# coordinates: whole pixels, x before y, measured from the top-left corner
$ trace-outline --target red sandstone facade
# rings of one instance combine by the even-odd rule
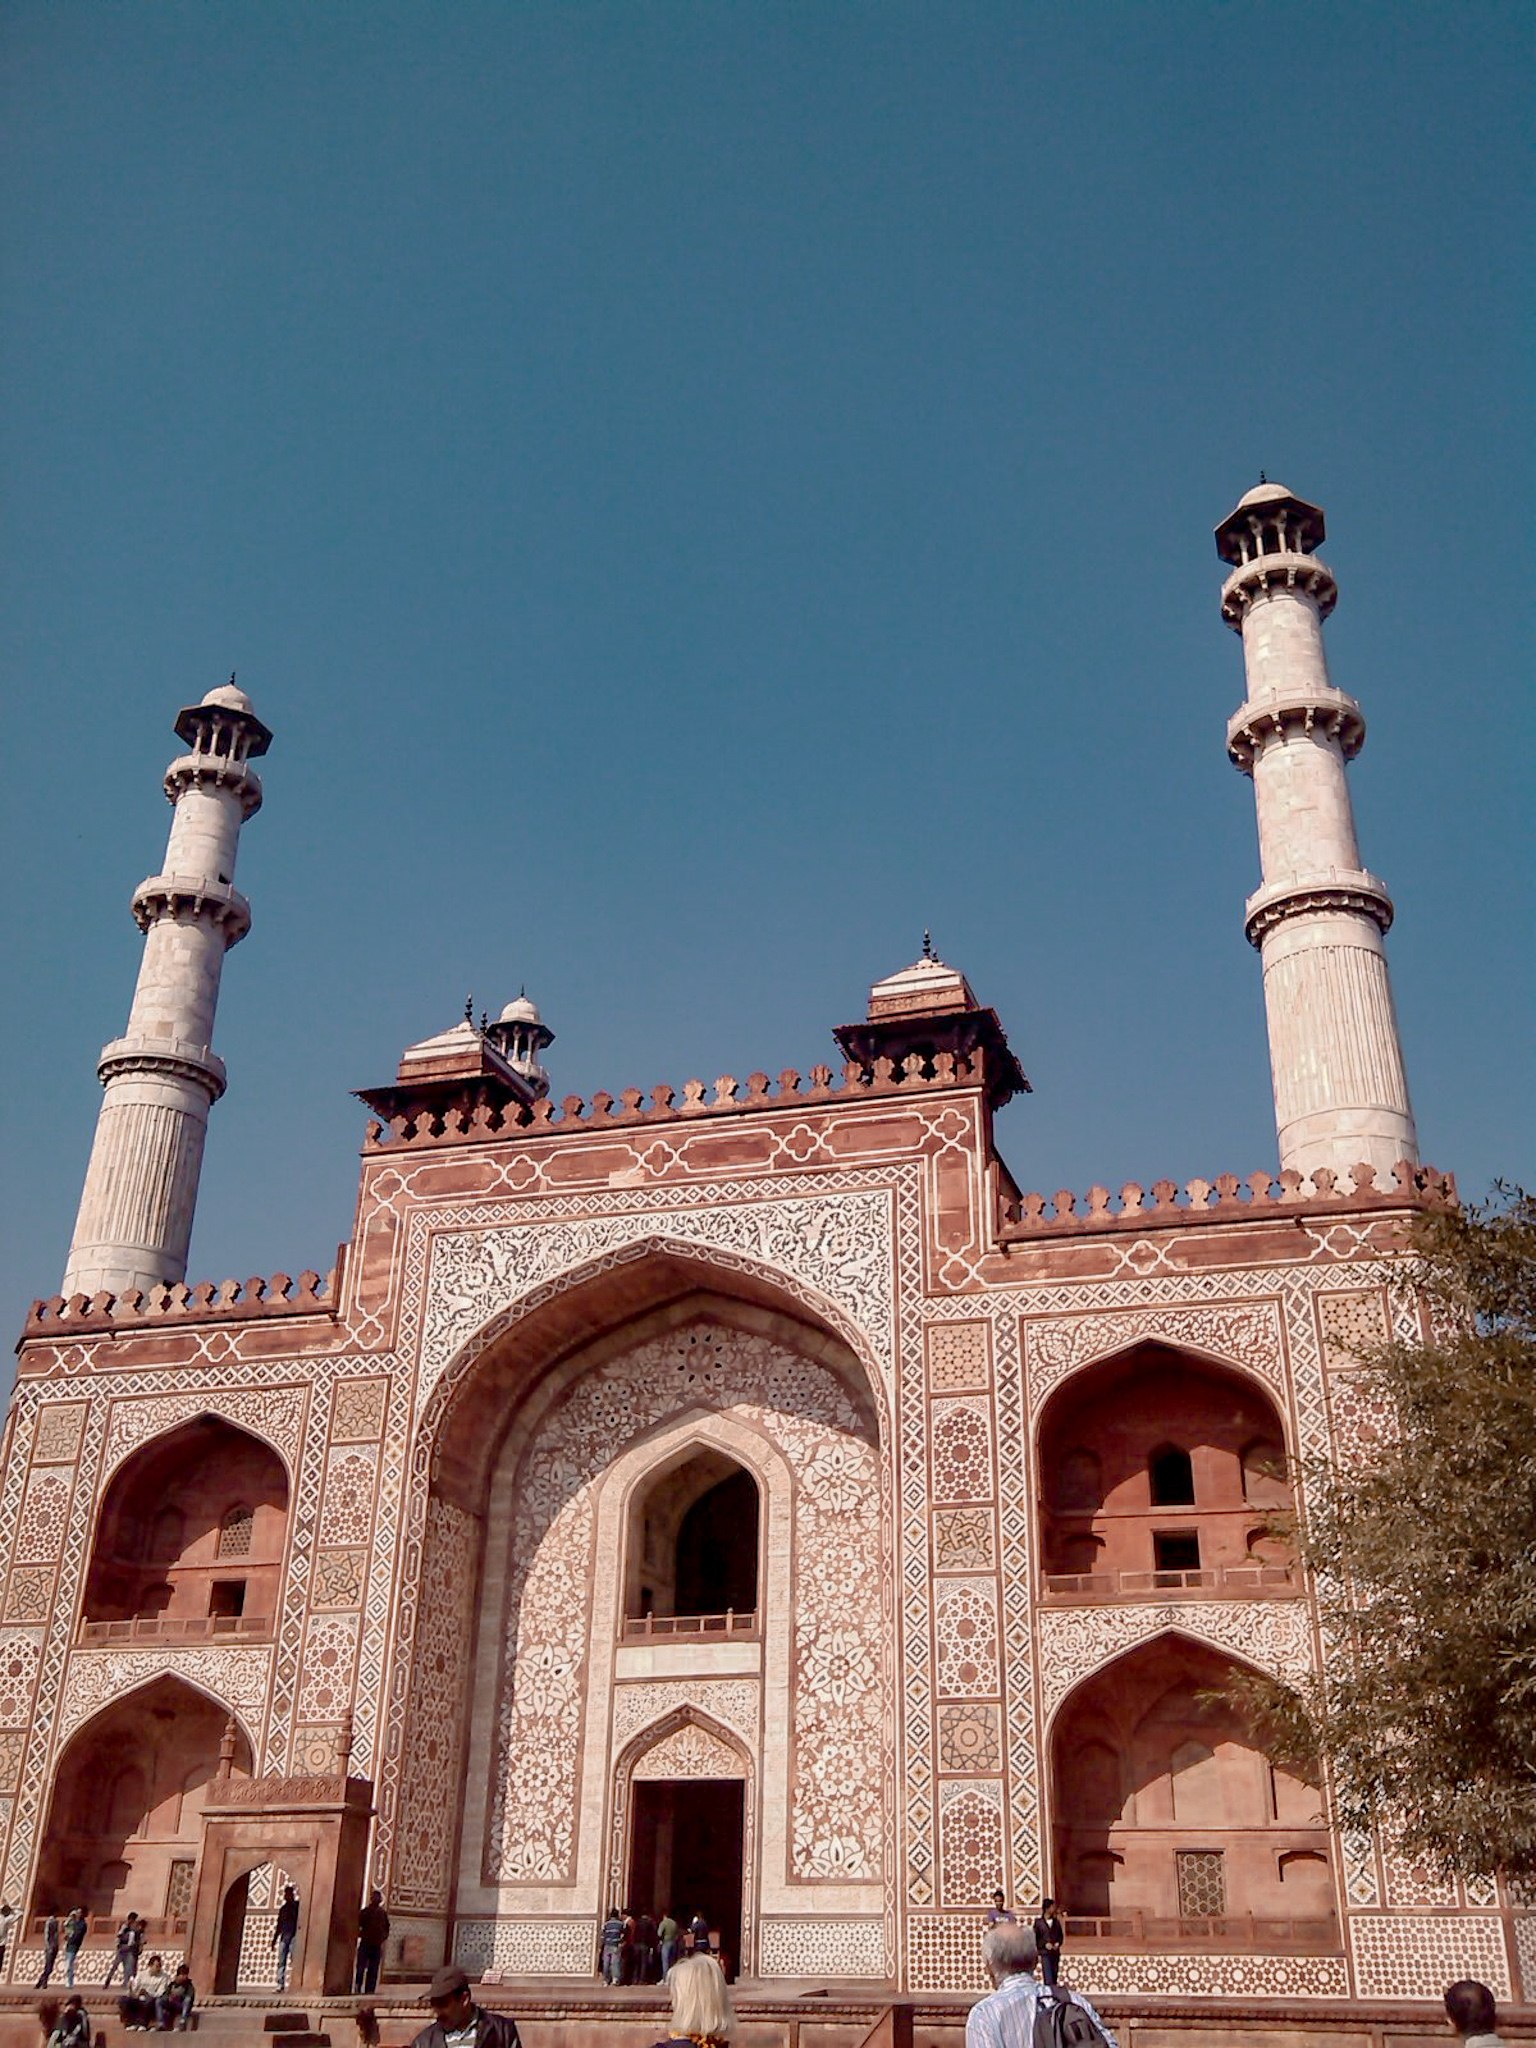
[[[0,1674],[5,1889],[33,1915],[83,1902],[105,1921],[133,1906],[179,1946],[229,1776],[288,1781],[343,1766],[372,1789],[369,1873],[391,1902],[399,1957],[589,1978],[605,1906],[643,1884],[714,1889],[710,1909],[745,1971],[957,1990],[976,1985],[978,1917],[995,1885],[1028,1906],[1047,1888],[1067,1902],[1078,1981],[1098,1991],[1421,1997],[1468,1969],[1518,1999],[1536,1925],[1490,1888],[1440,1888],[1369,1841],[1331,1837],[1315,1790],[1271,1768],[1236,1722],[1198,1699],[1236,1665],[1296,1674],[1319,1655],[1308,1592],[1260,1533],[1284,1461],[1359,1438],[1355,1351],[1389,1327],[1383,1262],[1411,1209],[1447,1192],[1434,1173],[1404,1168],[1390,1188],[1283,1176],[1021,1200],[991,1144],[992,1105],[1022,1079],[995,1022],[953,975],[947,1026],[917,996],[878,1011],[845,1069],[552,1105],[485,1086],[483,1047],[382,1095],[394,1116],[369,1128],[353,1241],[331,1277],[38,1303],[27,1326],[4,1457],[6,1565]],[[250,1875],[243,1977],[261,1979],[280,1857]],[[697,1834],[716,1842],[716,1868],[687,1858]],[[17,1982],[37,1967],[26,1941],[10,1963]]]

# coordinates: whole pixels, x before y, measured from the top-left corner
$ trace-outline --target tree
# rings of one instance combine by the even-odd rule
[[[1430,1212],[1417,1221],[1396,1279],[1421,1309],[1422,1340],[1391,1342],[1362,1355],[1361,1373],[1380,1421],[1374,1437],[1335,1460],[1301,1468],[1297,1511],[1273,1523],[1314,1577],[1326,1649],[1325,1668],[1298,1692],[1261,1677],[1233,1688],[1277,1762],[1324,1762],[1336,1820],[1345,1827],[1372,1826],[1440,1875],[1536,1877],[1536,1196],[1501,1187],[1490,1205]]]

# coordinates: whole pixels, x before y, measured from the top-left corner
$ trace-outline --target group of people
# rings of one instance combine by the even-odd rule
[[[45,1918],[43,1934],[44,1953],[42,1970],[36,1988],[44,1988],[49,1985],[62,1948],[66,1958],[66,1974],[68,1986],[73,1987],[77,1960],[88,1930],[88,1917],[83,1907],[75,1907],[62,1921],[57,1913],[51,1913]],[[0,1903],[0,1969],[3,1965],[12,1929],[20,1916],[7,1900]]]
[[[1032,1922],[1041,1980],[1047,1987],[1058,1984],[1061,1956],[1066,1934],[1054,1898],[1046,1896],[1042,1898],[1040,1914]],[[994,1892],[992,1906],[984,1918],[988,1929],[1004,1924],[1017,1924],[1017,1916],[1007,1908],[1005,1892],[1000,1889]]]
[[[671,2032],[655,2048],[726,2048],[735,2036],[735,2019],[729,1990],[721,1966],[703,1945],[676,1957],[664,1976],[671,1999]],[[435,2019],[415,2037],[411,2048],[522,2048],[516,2024],[509,2016],[484,2010],[475,2004],[467,1975],[455,1965],[437,1971],[426,1994]]]
[[[607,1985],[646,1985],[667,1980],[678,1959],[712,1952],[711,1929],[702,1912],[698,1912],[682,1927],[669,1909],[658,1919],[646,1911],[636,1913],[614,1905],[601,1927],[599,1946],[599,1975]]]

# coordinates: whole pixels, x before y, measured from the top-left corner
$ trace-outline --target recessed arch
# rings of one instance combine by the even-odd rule
[[[1177,1590],[1291,1592],[1297,1589],[1284,1561],[1249,1549],[1255,1513],[1253,1473],[1259,1454],[1286,1443],[1286,1420],[1271,1390],[1250,1371],[1150,1339],[1109,1354],[1060,1382],[1040,1409],[1035,1438],[1045,1594],[1124,1598]],[[1289,1491],[1281,1485],[1271,1495],[1277,1505],[1288,1503]]]
[[[578,1354],[586,1359],[596,1346],[622,1342],[657,1315],[688,1314],[691,1304],[708,1303],[712,1312],[745,1328],[760,1327],[757,1317],[777,1318],[795,1329],[795,1347],[834,1366],[868,1410],[882,1444],[889,1441],[889,1411],[884,1376],[867,1337],[837,1304],[780,1269],[721,1247],[695,1244],[657,1234],[571,1267],[497,1312],[456,1351],[423,1408],[416,1434],[416,1464],[426,1468],[432,1489],[475,1510],[483,1497],[486,1475],[501,1446],[483,1428],[486,1412],[510,1413],[547,1376]]]
[[[1329,1856],[1318,1790],[1276,1770],[1239,1708],[1219,1697],[1234,1675],[1253,1668],[1245,1658],[1180,1628],[1164,1630],[1113,1655],[1076,1683],[1050,1717],[1045,1748],[1056,1890],[1085,1915],[1114,1920],[1117,1933],[1130,1947],[1178,1946],[1180,1913],[1216,1913],[1210,1938],[1241,1945],[1252,1917],[1289,1924],[1272,1932],[1289,1947],[1330,1953],[1339,1946],[1337,1902],[1313,1874],[1282,1889],[1283,1858]],[[1190,1907],[1194,1896],[1224,1901],[1220,1906]]]
[[[98,1509],[82,1605],[82,1620],[87,1636],[188,1640],[269,1634],[278,1600],[288,1527],[289,1481],[287,1464],[266,1438],[208,1411],[140,1444],[116,1468]],[[233,1553],[225,1543],[231,1529],[238,1533]]]
[[[33,1913],[66,1912],[82,1902],[92,1914],[121,1916],[131,1909],[144,1915],[154,1935],[164,1934],[173,1863],[199,1854],[203,1792],[220,1767],[220,1755],[230,1721],[235,1725],[235,1771],[248,1776],[254,1755],[249,1735],[224,1701],[182,1676],[163,1671],[103,1707],[71,1732],[55,1763],[33,1897]]]

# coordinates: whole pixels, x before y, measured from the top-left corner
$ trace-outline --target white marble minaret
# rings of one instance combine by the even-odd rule
[[[126,1036],[104,1047],[98,1069],[105,1090],[62,1290],[65,1296],[144,1289],[184,1279],[208,1113],[226,1086],[224,1066],[210,1048],[224,954],[250,929],[249,905],[233,885],[239,829],[261,804],[261,784],[249,761],[265,753],[272,737],[232,679],[177,715],[175,731],[190,749],[168,767],[164,788],[174,810],[163,871],[140,884],[132,912],[145,934],[144,951]]]
[[[1247,901],[1246,931],[1262,958],[1281,1167],[1307,1174],[1323,1166],[1341,1174],[1360,1161],[1374,1166],[1383,1185],[1398,1160],[1417,1162],[1417,1144],[1383,943],[1394,912],[1384,883],[1361,866],[1345,766],[1363,745],[1365,726],[1358,704],[1331,683],[1321,627],[1337,600],[1336,580],[1314,551],[1325,536],[1323,512],[1279,485],[1262,481],[1215,530],[1218,554],[1233,567],[1222,589],[1221,615],[1243,639],[1248,697],[1228,725],[1228,754],[1254,784],[1263,886]]]

